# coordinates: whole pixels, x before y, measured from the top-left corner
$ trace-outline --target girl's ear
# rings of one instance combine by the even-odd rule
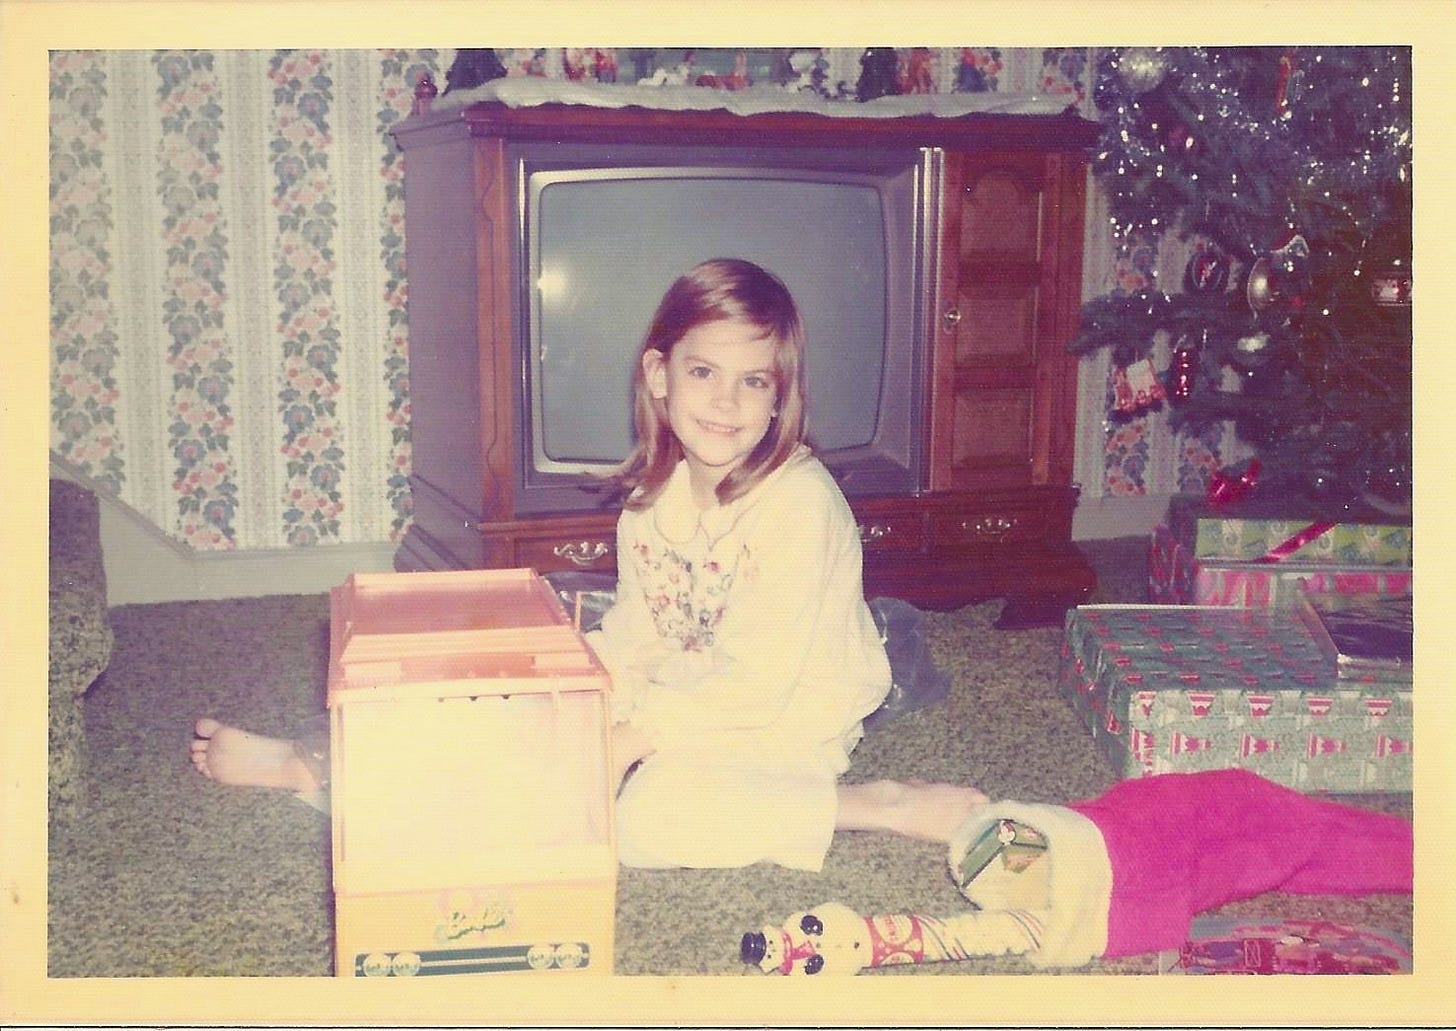
[[[664,399],[667,395],[667,378],[666,359],[662,352],[656,349],[649,349],[643,352],[641,361],[646,383],[650,396],[655,399]]]

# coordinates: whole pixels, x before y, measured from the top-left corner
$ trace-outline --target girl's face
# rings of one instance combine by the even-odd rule
[[[695,500],[702,509],[716,504],[715,489],[722,479],[744,462],[767,433],[776,408],[775,341],[754,325],[740,320],[719,320],[696,326],[679,340],[666,360],[659,350],[646,350],[642,360],[648,388],[654,398],[665,399],[669,425],[681,444],[688,466]]]

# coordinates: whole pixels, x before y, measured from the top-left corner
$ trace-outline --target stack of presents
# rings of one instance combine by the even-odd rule
[[[1397,519],[1327,523],[1292,517],[1252,498],[1220,504],[1192,495],[1174,498],[1150,545],[1148,606],[1088,605],[1068,612],[1059,687],[1083,717],[1096,740],[1123,777],[1241,767],[1301,791],[1343,793],[1410,791],[1412,778],[1412,526]]]

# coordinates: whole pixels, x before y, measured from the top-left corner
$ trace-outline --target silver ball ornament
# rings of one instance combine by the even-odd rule
[[[1265,310],[1273,304],[1278,295],[1271,280],[1271,263],[1267,257],[1259,257],[1251,267],[1246,286],[1246,299],[1251,309],[1257,313]]]

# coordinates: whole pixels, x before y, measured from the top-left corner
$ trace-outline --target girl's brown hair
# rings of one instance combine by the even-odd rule
[[[636,510],[651,506],[683,456],[682,448],[668,421],[666,401],[652,397],[641,357],[654,349],[667,360],[676,344],[695,327],[721,320],[740,320],[758,328],[774,342],[775,416],[759,446],[716,487],[720,505],[741,496],[785,462],[803,441],[805,430],[805,400],[803,362],[804,333],[797,307],[787,288],[774,274],[744,259],[719,258],[703,262],[678,278],[668,289],[654,315],[641,348],[633,377],[635,448],[618,469],[614,477],[627,492],[625,506]]]

